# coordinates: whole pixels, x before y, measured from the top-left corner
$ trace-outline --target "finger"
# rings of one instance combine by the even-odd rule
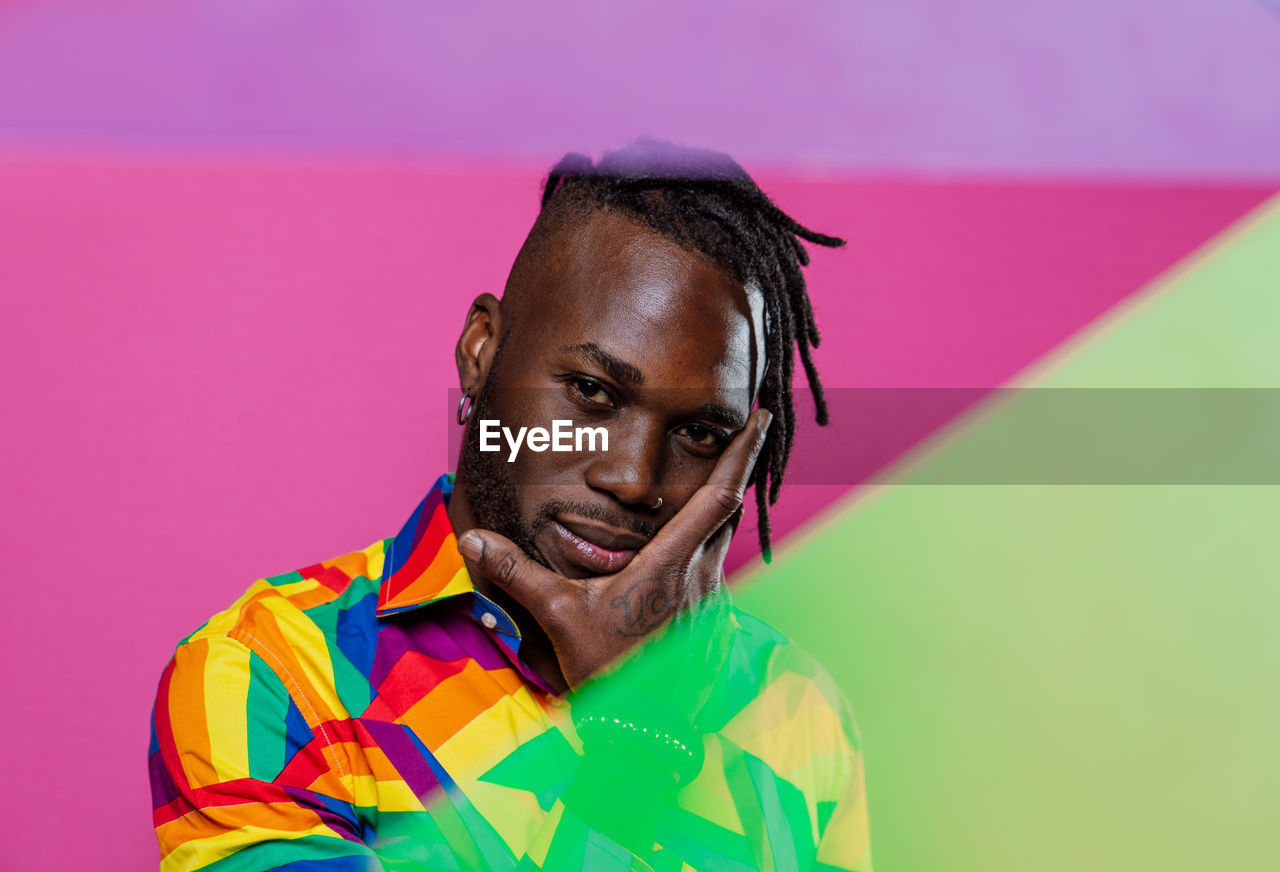
[[[704,544],[703,549],[709,559],[718,560],[722,565],[727,553],[729,546],[744,513],[744,509],[741,505],[726,522],[708,538]]]
[[[709,537],[701,547],[702,559],[715,566],[723,567],[732,539],[741,520],[744,511],[741,506],[724,524]],[[714,591],[723,582],[723,572],[715,575],[702,573],[702,585],[699,590],[699,594],[704,597]]]
[[[567,581],[534,561],[519,547],[501,535],[487,530],[473,529],[463,534],[458,541],[458,549],[470,567],[492,581],[508,593],[540,622],[550,610],[550,600]]]
[[[704,543],[742,508],[744,493],[757,459],[762,449],[772,417],[769,411],[758,408],[721,456],[708,479],[694,494],[687,504],[662,529],[652,542],[660,550],[670,548],[689,554]]]

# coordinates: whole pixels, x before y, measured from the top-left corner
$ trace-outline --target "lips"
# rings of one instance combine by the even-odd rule
[[[549,527],[564,547],[563,551],[567,559],[594,574],[610,574],[620,571],[632,560],[637,552],[648,540],[639,536],[595,523],[570,519],[554,519]]]

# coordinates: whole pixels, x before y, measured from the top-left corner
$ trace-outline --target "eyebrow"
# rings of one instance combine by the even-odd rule
[[[745,427],[746,417],[729,407],[712,402],[702,404],[696,411],[696,416],[717,424],[728,430],[736,432]]]
[[[639,368],[612,355],[595,343],[584,343],[567,347],[563,350],[571,355],[591,361],[601,368],[608,375],[615,380],[637,386],[643,385],[644,377]],[[708,402],[699,406],[690,417],[697,417],[735,432],[745,427],[747,417],[731,407],[716,402]]]
[[[637,386],[642,385],[645,377],[639,368],[610,354],[594,342],[571,346],[565,349],[566,353],[588,360],[600,367],[606,374],[615,380]]]

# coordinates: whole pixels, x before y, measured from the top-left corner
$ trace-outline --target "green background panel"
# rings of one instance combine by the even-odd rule
[[[1280,550],[1280,487],[1259,485],[932,485],[964,451],[995,457],[991,447],[1019,408],[1016,394],[979,410],[930,442],[899,468],[893,484],[859,492],[780,550],[774,562],[738,587],[737,600],[808,648],[826,665],[855,703],[866,752],[873,848],[878,870],[1035,871],[1276,869],[1280,856]],[[1280,388],[1280,203],[1272,202],[1019,381],[1037,387]],[[1223,426],[1211,450],[1280,442],[1275,417]]]

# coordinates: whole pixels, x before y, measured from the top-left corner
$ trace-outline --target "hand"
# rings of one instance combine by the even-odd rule
[[[491,531],[472,529],[459,539],[459,549],[472,569],[490,579],[529,611],[549,637],[566,682],[575,689],[682,610],[693,607],[723,584],[723,562],[742,507],[743,496],[773,416],[767,410],[757,409],[721,456],[709,477],[688,502],[622,570],[612,575],[581,579],[568,579],[536,563],[511,541]]]

